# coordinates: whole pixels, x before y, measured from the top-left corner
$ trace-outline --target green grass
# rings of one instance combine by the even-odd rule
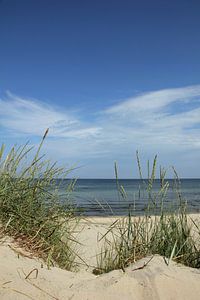
[[[48,263],[48,266],[55,264],[62,268],[69,270],[76,268],[75,258],[77,257],[76,248],[77,244],[73,237],[73,232],[77,223],[77,219],[74,214],[74,209],[70,202],[69,196],[73,189],[74,181],[70,182],[66,187],[66,206],[64,207],[59,203],[58,190],[56,178],[65,178],[71,170],[66,170],[47,160],[40,154],[42,146],[49,130],[47,130],[38,148],[35,152],[33,148],[26,145],[22,147],[13,147],[5,157],[5,147],[3,144],[0,150],[0,223],[4,233],[13,237],[19,244],[43,259]]]
[[[75,270],[77,266],[76,259],[78,255],[77,251],[78,243],[74,238],[74,234],[79,219],[76,215],[74,207],[70,201],[70,195],[73,190],[75,181],[71,181],[66,187],[65,207],[59,203],[59,188],[57,179],[66,178],[71,170],[58,167],[56,163],[52,163],[41,154],[41,149],[48,132],[47,130],[37,150],[27,145],[18,148],[14,147],[5,156],[5,148],[3,144],[0,150],[0,220],[1,228],[0,232],[12,236],[18,244],[45,260],[48,266],[55,265],[67,270]],[[147,208],[143,217],[136,216],[134,210],[130,210],[126,216],[115,221],[103,237],[104,243],[101,253],[97,257],[97,268],[95,272],[99,273],[108,272],[114,269],[124,269],[131,263],[148,255],[160,254],[165,257],[168,265],[172,259],[195,268],[200,268],[200,226],[187,216],[187,204],[181,194],[180,182],[177,174],[174,169],[174,186],[177,196],[177,201],[167,208],[164,203],[170,184],[165,180],[166,170],[160,168],[160,190],[155,193],[153,187],[156,175],[157,156],[154,160],[151,169],[149,161],[147,166],[148,172],[148,178],[144,181],[138,153],[137,160],[140,177],[143,181],[143,189],[148,196]],[[115,163],[115,173],[119,199],[126,201],[127,195],[124,187],[119,184],[117,167]],[[139,187],[139,197],[142,198],[142,187]]]
[[[166,263],[169,264],[172,259],[191,267],[200,268],[200,229],[199,225],[187,215],[187,204],[181,194],[180,181],[175,170],[173,168],[174,176],[174,186],[177,197],[177,201],[167,208],[163,204],[168,191],[169,184],[165,179],[166,171],[160,167],[160,189],[157,193],[153,191],[153,186],[155,178],[157,163],[157,157],[154,159],[151,172],[149,161],[148,164],[148,176],[147,180],[143,180],[142,171],[138,153],[137,154],[137,160],[140,177],[143,181],[144,189],[148,196],[148,203],[147,208],[143,217],[136,216],[130,209],[126,217],[120,218],[109,228],[107,233],[102,238],[104,242],[101,253],[97,255],[97,267],[98,273],[108,272],[115,269],[120,269],[125,270],[125,267],[139,259],[149,255],[159,254],[166,258]],[[117,165],[115,163],[115,171],[119,196],[122,200],[126,201],[126,193],[123,187],[119,185]]]

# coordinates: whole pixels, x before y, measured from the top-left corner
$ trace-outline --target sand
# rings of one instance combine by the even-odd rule
[[[30,254],[19,249],[7,238],[3,238],[0,244],[0,299],[17,299],[49,299],[98,300],[103,299],[116,300],[120,299],[155,300],[159,299],[163,300],[184,299],[195,300],[200,299],[200,270],[190,268],[176,263],[172,261],[168,267],[163,258],[157,255],[143,268],[140,268],[149,260],[149,256],[129,266],[126,271],[116,270],[106,274],[96,276],[91,273],[92,267],[82,266],[80,271],[76,273],[65,271],[53,266],[49,271],[43,262],[35,258],[29,258]],[[82,255],[85,261],[90,265],[95,266],[95,257],[100,249],[100,245],[97,241],[100,236],[105,233],[108,227],[116,218],[89,218],[82,223],[83,229],[78,235],[79,240],[82,244]],[[193,216],[199,221],[199,215]]]

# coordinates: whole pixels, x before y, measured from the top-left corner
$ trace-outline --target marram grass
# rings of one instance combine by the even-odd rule
[[[77,268],[76,259],[78,255],[76,249],[78,244],[73,235],[79,219],[76,215],[69,198],[74,186],[74,180],[66,186],[66,203],[65,207],[59,203],[58,187],[56,179],[65,178],[71,170],[66,170],[47,160],[41,154],[41,149],[48,131],[47,130],[36,152],[27,145],[18,148],[13,147],[5,157],[5,148],[3,144],[0,150],[0,219],[1,231],[13,237],[21,245],[38,256],[43,258],[49,266],[56,264],[60,267],[69,270],[73,270]],[[144,181],[138,153],[137,160],[140,178],[143,182],[144,188],[148,196],[148,204],[144,217],[135,216],[134,211],[130,210],[127,215],[115,221],[104,236],[104,245],[101,252],[97,257],[97,267],[94,271],[98,273],[108,272],[114,269],[124,269],[131,263],[148,255],[160,254],[166,258],[166,263],[169,264],[172,259],[191,267],[200,268],[200,229],[193,219],[187,216],[187,204],[182,198],[179,179],[175,170],[174,186],[176,190],[177,200],[174,210],[164,207],[164,202],[170,184],[165,180],[166,170],[160,168],[160,190],[156,193],[152,190],[155,179],[157,160],[155,156],[151,171],[148,161],[148,179]],[[116,183],[120,199],[125,200],[127,196],[124,187],[119,185],[117,164],[115,164]]]
[[[75,259],[77,254],[75,253],[76,243],[73,237],[73,231],[77,223],[77,219],[74,215],[74,210],[68,199],[66,199],[66,207],[61,206],[58,200],[58,193],[56,183],[56,178],[65,178],[69,171],[62,168],[57,167],[56,164],[44,159],[40,154],[43,143],[48,131],[47,130],[38,148],[34,155],[34,149],[27,145],[17,148],[13,147],[5,158],[5,147],[3,144],[0,150],[0,224],[5,233],[10,235],[21,245],[44,259],[49,266],[55,264],[64,269],[70,270],[76,268]],[[66,188],[66,196],[73,190],[73,181]]]
[[[131,208],[126,217],[120,218],[112,224],[107,233],[102,238],[104,242],[101,252],[97,256],[97,269],[94,270],[99,274],[116,269],[120,269],[124,270],[129,264],[148,255],[158,254],[164,256],[168,265],[172,259],[191,267],[200,268],[200,228],[191,217],[187,215],[187,202],[182,198],[180,186],[180,181],[175,170],[173,170],[175,176],[174,181],[174,185],[177,196],[177,202],[167,209],[164,205],[164,200],[168,192],[169,184],[165,179],[166,171],[160,167],[160,189],[156,194],[153,190],[153,184],[155,179],[157,160],[156,156],[153,162],[152,169],[150,171],[150,165],[148,161],[148,176],[147,180],[143,180],[140,160],[137,152],[137,160],[140,177],[143,181],[144,187],[148,195],[148,204],[144,216],[140,217],[135,215]],[[123,187],[118,184],[118,173],[117,166],[115,163],[115,171],[119,196],[122,200],[126,200],[126,193]]]

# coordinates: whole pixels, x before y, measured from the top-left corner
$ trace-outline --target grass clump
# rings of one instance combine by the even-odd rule
[[[168,265],[172,259],[191,267],[200,268],[200,226],[191,218],[187,214],[187,204],[181,195],[180,182],[177,174],[175,170],[174,186],[177,197],[177,201],[168,207],[165,204],[165,200],[169,187],[169,183],[165,179],[166,171],[160,168],[160,189],[156,193],[153,189],[155,179],[157,160],[155,156],[151,172],[148,161],[148,176],[147,180],[143,180],[141,166],[138,154],[137,159],[140,177],[143,182],[144,189],[148,199],[147,207],[144,216],[139,216],[135,215],[134,210],[129,209],[127,216],[119,218],[109,229],[103,237],[104,241],[103,247],[101,252],[97,257],[97,266],[99,273],[108,272],[115,269],[120,269],[124,270],[129,264],[148,255],[158,254],[164,256]],[[115,171],[119,196],[126,201],[126,193],[123,187],[119,185],[117,167],[115,164]],[[142,195],[140,190],[139,195]]]
[[[44,159],[40,154],[42,146],[48,132],[47,130],[35,154],[32,154],[34,149],[26,144],[25,146],[17,148],[13,147],[6,157],[4,157],[5,149],[3,144],[0,150],[0,223],[5,233],[13,237],[20,245],[33,252],[33,254],[43,258],[49,265],[56,264],[60,267],[69,270],[76,267],[75,261],[76,255],[75,250],[76,246],[76,242],[73,238],[73,233],[77,220],[74,215],[74,209],[67,197],[65,207],[59,203],[58,186],[58,178],[65,178],[70,171],[56,166],[56,164]],[[73,189],[74,182],[71,182],[66,188],[67,196]]]

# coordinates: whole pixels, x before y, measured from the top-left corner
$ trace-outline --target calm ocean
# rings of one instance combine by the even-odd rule
[[[71,194],[70,199],[74,202],[78,209],[83,210],[85,215],[100,216],[104,216],[112,214],[117,215],[121,215],[126,214],[129,208],[135,211],[135,214],[143,215],[148,202],[148,195],[144,187],[144,182],[141,180],[123,179],[119,180],[119,185],[123,186],[127,195],[126,199],[122,199],[117,192],[116,180],[110,179],[79,179],[76,183],[74,192]],[[181,179],[181,191],[182,199],[186,200],[188,205],[188,212],[200,212],[200,179]],[[174,180],[169,180],[169,188],[163,204],[167,207],[175,207],[179,201],[174,186]],[[64,180],[60,186],[59,192],[61,201],[65,204],[66,194],[65,190],[68,181]],[[156,180],[153,186],[153,193],[157,194],[160,188],[160,181]]]

